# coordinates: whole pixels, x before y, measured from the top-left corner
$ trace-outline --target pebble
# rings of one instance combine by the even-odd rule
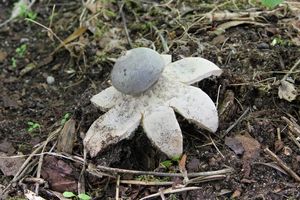
[[[55,82],[55,78],[52,76],[47,76],[46,81],[48,82],[46,83],[50,85],[53,84]]]
[[[118,58],[113,68],[111,75],[111,80],[112,84],[116,89],[125,94],[133,95],[137,95],[145,91],[151,87],[159,78],[164,68],[164,62],[160,54],[153,50],[148,48],[137,48],[127,51],[126,55],[122,56]]]
[[[269,44],[268,44],[264,42],[260,43],[257,45],[258,50],[259,49],[269,49],[270,48]]]

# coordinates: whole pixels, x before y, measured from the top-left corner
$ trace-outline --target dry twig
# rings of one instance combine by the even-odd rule
[[[181,173],[168,173],[158,172],[146,171],[130,170],[117,168],[113,168],[104,166],[99,166],[99,164],[96,168],[96,170],[112,172],[113,173],[126,173],[131,174],[146,175],[150,175],[166,177],[183,177],[183,174]],[[216,175],[222,175],[226,174],[231,173],[234,171],[232,168],[227,168],[225,169],[205,172],[189,173],[186,175],[189,177],[207,176]],[[95,168],[94,166],[90,164],[88,167],[88,170],[89,168],[91,172]]]
[[[224,134],[225,135],[229,133],[243,118],[247,115],[250,110],[250,107],[248,107],[244,112],[231,126],[227,128]]]
[[[300,177],[290,168],[274,153],[268,148],[266,148],[265,147],[264,152],[270,156],[273,161],[274,161],[282,168],[291,176],[298,182],[300,182]]]

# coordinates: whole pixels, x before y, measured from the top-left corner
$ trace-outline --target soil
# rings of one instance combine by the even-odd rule
[[[219,102],[218,107],[220,119],[218,132],[211,134],[185,121],[181,116],[177,115],[184,137],[184,152],[187,157],[186,166],[188,173],[218,170],[229,167],[235,170],[221,179],[194,184],[199,189],[165,196],[166,199],[300,199],[300,185],[294,177],[278,166],[264,150],[267,148],[274,152],[291,170],[300,176],[300,149],[288,135],[293,132],[285,119],[290,119],[296,126],[300,119],[299,97],[290,102],[279,98],[278,93],[280,82],[300,57],[300,29],[299,20],[300,6],[296,3],[289,7],[285,4],[269,10],[259,3],[251,4],[247,1],[164,1],[164,3],[157,1],[105,1],[99,0],[96,4],[90,5],[82,15],[84,8],[81,1],[36,1],[31,10],[38,14],[34,20],[38,24],[20,17],[0,28],[0,152],[8,156],[31,154],[33,150],[68,119],[73,119],[76,128],[72,151],[69,156],[84,157],[82,139],[93,121],[103,114],[90,103],[90,98],[110,85],[109,76],[115,60],[124,50],[140,46],[155,47],[158,52],[171,54],[174,61],[189,56],[198,56],[208,59],[224,70],[220,77],[206,79],[195,85],[205,91],[213,100]],[[160,163],[168,159],[153,147],[144,134],[140,127],[132,138],[112,146],[94,158],[87,157],[87,162],[97,165],[133,170],[179,172],[177,161],[173,161],[171,167],[162,168]],[[77,194],[77,183],[83,166],[68,159],[47,154],[44,158],[41,177],[49,184],[40,184],[39,195],[47,199],[58,199],[51,191],[73,191]],[[99,177],[84,171],[85,182],[80,181],[85,187],[85,192],[95,199],[115,199],[116,179],[106,176]],[[37,159],[34,165],[2,194],[7,199],[24,198],[24,187],[34,192],[36,184],[24,180],[30,177],[36,177]],[[119,197],[123,199],[138,199],[168,187],[121,184]],[[2,0],[0,4],[0,22],[8,19],[15,2]],[[287,77],[299,92],[299,70],[295,69]],[[8,186],[14,177],[0,172],[0,186]],[[251,17],[243,15],[229,18],[225,11],[237,14],[244,12],[251,13],[260,12],[259,16]],[[47,146],[45,151],[57,152],[54,138]],[[120,179],[138,179],[130,173],[124,173]],[[247,21],[252,22],[233,25],[227,22]],[[86,28],[79,30],[81,17],[84,16],[81,21]],[[214,13],[211,19],[202,16],[209,13]],[[219,27],[228,26],[222,31]],[[66,45],[59,45],[62,40]],[[27,47],[20,51],[22,45]],[[217,16],[220,12],[223,17]]]

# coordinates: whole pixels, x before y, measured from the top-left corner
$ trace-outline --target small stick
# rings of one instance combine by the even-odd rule
[[[136,185],[151,186],[157,186],[172,185],[175,183],[173,182],[167,182],[151,181],[152,182],[145,181],[129,180],[120,180],[120,183],[125,184]]]
[[[116,200],[119,200],[119,193],[120,179],[120,175],[117,176],[116,189]]]
[[[40,178],[30,177],[26,177],[28,178],[24,178],[23,181],[23,182],[34,183],[39,183],[41,186],[41,184],[45,184],[46,182],[44,179]]]
[[[264,152],[270,156],[273,161],[274,161],[281,167],[291,176],[298,182],[300,182],[300,177],[290,168],[274,153],[268,148],[266,148],[265,147]]]
[[[209,134],[209,137],[213,145],[218,152],[222,157],[224,160],[225,158],[225,157],[221,152],[213,140]]]
[[[220,90],[222,86],[223,85],[219,85],[218,88],[217,95],[216,104],[215,102],[216,108],[218,108],[219,102]]]
[[[291,131],[286,132],[288,133],[289,137],[298,147],[300,150],[300,144],[297,140],[295,136],[293,135]]]
[[[280,128],[277,128],[277,138],[280,142],[281,140],[281,133]]]
[[[162,190],[163,194],[169,194],[182,192],[187,191],[200,189],[200,187],[187,187],[185,188],[174,189],[170,188],[165,190]],[[149,199],[155,197],[160,196],[160,193],[162,192],[160,192],[150,195],[147,196],[140,199],[141,200]]]
[[[289,71],[289,72],[285,74],[285,75],[282,79],[282,80],[286,80],[289,75],[294,71],[295,68],[296,70],[296,66],[297,68],[299,64],[300,66],[300,59],[298,59],[298,60]]]
[[[166,200],[165,196],[164,195],[162,187],[161,189],[160,187],[159,192],[160,196],[162,200]]]
[[[182,173],[165,173],[161,172],[143,171],[131,170],[116,168],[114,168],[103,166],[98,165],[97,168],[99,170],[107,171],[115,173],[125,173],[143,175],[152,175],[156,176],[173,177],[183,177]],[[206,176],[213,175],[218,175],[222,174],[231,173],[234,171],[232,168],[227,168],[225,169],[213,171],[204,172],[188,173],[187,176],[190,177]]]
[[[50,142],[53,138],[53,136],[51,133],[47,138],[45,142],[44,142],[42,146],[44,147],[42,148],[41,153],[42,153],[39,159],[38,165],[37,168],[36,178],[38,178],[39,179],[41,175],[41,170],[43,162],[44,156],[44,154],[43,154],[45,151],[47,144],[48,146],[49,140]],[[40,183],[36,182],[35,187],[35,194],[38,195],[39,191],[39,184]]]
[[[186,184],[186,185],[196,183],[201,183],[211,181],[218,180],[226,178],[226,175],[210,175],[212,176],[202,177],[197,177],[189,180]]]
[[[287,123],[290,130],[298,136],[300,136],[300,126],[294,122],[283,116],[282,119]]]
[[[250,110],[250,107],[248,107],[240,117],[228,128],[226,129],[225,134],[225,135],[229,133],[242,119],[246,116],[246,113],[247,115]]]

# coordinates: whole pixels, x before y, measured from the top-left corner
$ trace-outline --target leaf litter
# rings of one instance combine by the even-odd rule
[[[124,141],[117,147],[109,149],[95,159],[84,158],[81,140],[89,125],[101,114],[86,103],[91,96],[109,86],[108,75],[114,61],[122,49],[128,49],[129,45],[124,38],[129,37],[133,45],[152,47],[161,52],[167,46],[176,61],[183,56],[200,56],[213,61],[226,70],[221,78],[206,80],[198,85],[202,88],[207,88],[205,92],[225,103],[220,122],[220,130],[212,137],[225,158],[219,162],[208,162],[215,157],[215,149],[208,145],[202,144],[207,140],[187,123],[181,122],[184,132],[190,132],[185,137],[187,160],[187,169],[189,174],[189,162],[196,158],[198,160],[193,167],[195,172],[221,168],[225,165],[235,168],[235,172],[224,178],[207,183],[198,183],[201,187],[194,191],[169,195],[179,198],[202,199],[214,198],[217,192],[222,197],[254,198],[263,195],[267,198],[287,196],[299,199],[299,189],[292,178],[285,176],[278,176],[266,168],[255,168],[251,165],[259,161],[265,163],[269,162],[269,156],[262,157],[256,141],[263,145],[269,144],[271,150],[275,142],[273,135],[278,127],[282,136],[281,141],[285,146],[275,152],[288,165],[292,165],[291,169],[299,174],[299,164],[297,164],[298,146],[290,138],[287,125],[282,116],[295,118],[294,125],[299,122],[297,107],[299,99],[295,98],[292,102],[278,99],[278,84],[275,80],[281,80],[281,75],[288,73],[289,69],[299,57],[297,42],[299,38],[297,20],[299,9],[298,2],[286,2],[269,11],[254,5],[229,2],[214,5],[206,3],[193,5],[193,1],[183,3],[171,1],[160,5],[150,2],[143,3],[125,2],[121,8],[127,23],[122,22],[118,5],[113,3],[106,6],[98,6],[97,10],[87,9],[84,16],[80,17],[82,7],[75,2],[70,2],[57,6],[51,27],[61,38],[67,38],[79,25],[73,22],[80,18],[80,23],[87,19],[92,19],[87,31],[70,42],[74,47],[71,57],[62,47],[48,61],[44,61],[60,43],[52,40],[43,35],[45,30],[32,24],[27,24],[18,19],[1,29],[1,33],[6,39],[6,43],[0,44],[0,48],[8,54],[1,64],[1,86],[3,93],[10,97],[17,97],[18,107],[3,107],[2,98],[0,102],[0,139],[6,138],[13,143],[17,151],[28,154],[33,147],[29,141],[39,138],[44,139],[60,122],[61,116],[67,109],[76,113],[78,127],[77,142],[73,148],[72,154],[52,161],[57,163],[64,160],[63,169],[68,178],[78,174],[82,170],[87,182],[81,185],[94,196],[100,196],[104,198],[115,198],[115,178],[84,173],[83,162],[104,163],[109,166],[131,169],[148,169],[152,171],[163,170],[152,168],[165,158],[148,145],[140,145],[136,152],[127,147],[136,147],[142,137],[139,130],[132,141]],[[120,197],[142,198],[151,193],[168,196],[159,192],[160,186],[139,186],[134,187],[121,183],[122,191]],[[240,111],[249,106],[252,113],[239,120],[225,136],[235,139],[237,153],[244,151],[241,156],[233,157],[222,138],[217,137],[240,116]],[[20,68],[12,69],[10,59],[15,51],[14,46],[20,46],[18,38],[28,38],[31,44],[26,58],[18,58]],[[246,23],[230,26],[222,33],[220,39],[212,45],[211,40],[217,36],[213,33],[217,27],[229,21],[240,21],[238,20],[269,24],[269,27],[258,26],[254,23]],[[41,136],[28,136],[21,122],[25,123],[29,120],[43,122]],[[37,21],[49,24],[48,15],[44,12],[50,8],[37,1],[34,8],[39,8]],[[42,87],[43,73],[48,73],[55,74],[57,85],[49,87]],[[111,30],[116,27],[115,35],[116,43],[111,43],[110,48],[106,49],[106,41],[110,42],[109,33],[107,39],[98,47],[103,35]],[[56,153],[55,143],[52,139],[43,152],[57,156],[64,156]],[[298,90],[299,69],[287,74],[293,80],[294,88]],[[19,69],[33,62],[38,66],[19,77]],[[235,136],[243,131],[247,130],[252,137],[244,136],[238,140]],[[150,168],[139,159],[141,155],[149,160],[152,164]],[[4,10],[7,14],[13,6],[11,2],[6,1]],[[272,47],[271,43],[274,38],[280,38],[283,42]],[[23,176],[35,176],[34,170],[25,170]],[[250,171],[245,164],[244,157],[250,157]],[[239,175],[241,161],[246,170],[242,171],[244,180]],[[56,176],[60,168],[53,166],[53,171],[48,170]],[[67,172],[70,166],[75,167],[79,172]],[[107,9],[116,13],[115,17],[111,15],[102,9]],[[228,100],[223,100],[230,89],[234,95],[228,95]],[[78,51],[81,41],[84,41],[83,51]],[[244,145],[245,141],[254,145],[253,149]],[[265,122],[276,129],[265,129]],[[46,191],[51,191],[42,185],[39,192]],[[49,165],[46,155],[42,166]],[[57,178],[56,185],[63,185],[63,181]],[[15,186],[10,194],[15,195],[14,190],[23,190]],[[66,69],[72,68],[73,73],[65,74]],[[69,180],[75,187],[77,178]],[[145,26],[150,20],[155,26]],[[282,149],[288,149],[290,155],[284,153]],[[260,43],[265,43],[264,48],[258,48]],[[2,176],[6,180],[5,185],[11,178]],[[207,14],[214,17],[201,18]],[[25,33],[29,28],[33,34]],[[130,24],[141,25],[133,28]],[[123,174],[120,181],[127,178]],[[30,187],[36,184],[25,183]],[[294,138],[297,139],[297,134],[293,132]],[[182,183],[181,178],[175,185]],[[246,172],[250,174],[246,181]],[[252,190],[255,186],[256,190],[255,195]],[[122,32],[127,27],[128,33]],[[247,20],[245,14],[250,13]],[[8,79],[16,79],[12,83]],[[34,156],[28,156],[34,161]],[[277,30],[271,32],[272,27]],[[135,176],[128,176],[131,180]],[[231,10],[229,16],[227,10]],[[257,116],[255,120],[251,116]]]

